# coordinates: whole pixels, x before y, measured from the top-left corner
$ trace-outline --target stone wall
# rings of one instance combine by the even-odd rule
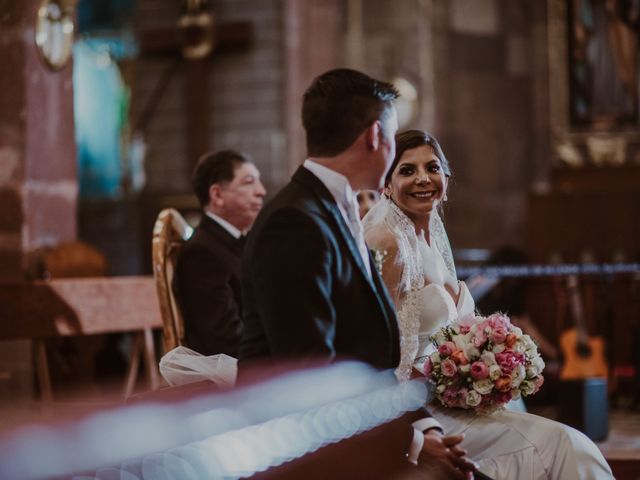
[[[524,248],[527,195],[533,183],[546,177],[549,167],[546,98],[545,3],[529,0],[514,2],[507,0],[401,0],[394,2],[368,0],[363,3],[363,68],[375,76],[388,79],[400,76],[410,80],[418,90],[420,104],[417,119],[406,128],[422,128],[432,131],[440,141],[454,172],[445,212],[445,221],[455,248],[495,248],[506,243]]]
[[[34,25],[38,1],[16,2],[0,1],[0,62],[2,66],[0,74],[0,185],[0,279],[16,279],[22,276],[24,254],[38,247],[52,245],[74,238],[76,233],[75,207],[77,194],[75,148],[73,133],[72,62],[60,71],[51,71],[43,63],[36,53]]]
[[[37,55],[34,28],[36,12],[40,2],[36,0],[15,1],[3,0],[0,4],[0,133],[0,282],[23,280],[27,254],[39,247],[53,245],[76,238],[76,163],[73,121],[72,71],[71,62],[59,72],[47,68]],[[30,399],[32,390],[31,343],[26,340],[0,342],[0,403],[16,405],[16,400],[23,401]]]
[[[313,76],[331,67],[354,66],[385,80],[401,76],[413,82],[420,96],[420,109],[411,127],[430,129],[439,138],[455,172],[445,218],[455,248],[494,248],[506,243],[525,247],[526,198],[533,184],[547,177],[549,166],[545,2],[497,0],[361,0],[358,26],[347,16],[357,2],[346,0],[318,0],[299,2],[292,0],[219,0],[211,2],[217,22],[248,20],[253,24],[255,41],[247,51],[219,55],[212,61],[207,83],[210,89],[210,148],[237,148],[250,154],[260,168],[270,195],[283,185],[304,155],[303,134],[299,119],[300,96]],[[146,132],[149,149],[146,165],[149,192],[189,193],[189,170],[186,159],[183,76],[177,72]],[[165,0],[140,0],[137,5],[140,30],[173,25],[180,12],[176,3]],[[166,60],[142,60],[135,63],[134,112],[145,101],[166,65]]]
[[[218,0],[210,2],[215,16],[215,22],[250,21],[253,29],[253,43],[246,51],[214,54],[206,81],[209,92],[210,112],[208,142],[211,149],[233,148],[248,153],[255,161],[262,173],[267,188],[272,189],[279,184],[286,168],[286,145],[284,131],[284,37],[283,2],[276,0]],[[148,155],[146,160],[147,192],[184,193],[190,191],[189,179],[190,167],[186,152],[186,125],[184,109],[184,69],[179,69],[158,105],[146,132]],[[162,0],[142,0],[137,3],[136,28],[138,32],[174,26],[181,12],[179,2]],[[136,62],[133,87],[135,116],[149,97],[161,74],[172,60],[166,59],[142,59]]]

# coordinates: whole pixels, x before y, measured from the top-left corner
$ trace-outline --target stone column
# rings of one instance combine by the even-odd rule
[[[74,239],[76,235],[76,202],[77,190],[73,106],[72,61],[59,71],[50,70],[40,59],[36,50],[34,24],[40,0],[27,0],[19,2],[0,0],[0,108],[0,279],[11,280],[22,278],[24,255],[35,248]]]
[[[0,289],[2,281],[17,281],[24,278],[26,254],[36,248],[74,239],[76,235],[76,200],[77,192],[73,105],[72,66],[71,61],[61,71],[51,71],[39,58],[35,44],[35,19],[40,0],[0,0]],[[28,400],[31,394],[32,376],[30,340],[3,341],[0,346],[0,402],[5,401]]]
[[[285,123],[287,142],[288,171],[292,173],[302,162],[306,155],[305,137],[301,119],[302,95],[314,78],[328,70],[339,66],[338,62],[343,44],[339,29],[340,0],[310,0],[303,2],[296,0],[287,0],[283,2],[285,29],[285,97],[284,101]]]

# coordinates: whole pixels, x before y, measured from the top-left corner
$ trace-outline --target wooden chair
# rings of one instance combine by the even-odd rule
[[[184,344],[184,329],[183,320],[172,289],[172,282],[175,269],[175,264],[179,250],[184,243],[192,234],[193,230],[177,210],[169,208],[161,211],[156,220],[153,231],[152,250],[153,273],[155,278],[161,313],[163,321],[163,333],[165,353],[174,348]]]
[[[72,339],[68,337],[38,337],[33,339],[33,354],[40,396],[45,405],[53,402],[53,385],[51,371],[59,376],[62,371],[67,377],[82,382],[89,382],[91,374],[86,365],[91,352],[99,348],[100,344],[105,340],[104,336],[99,338],[92,338]],[[32,280],[46,280],[66,278],[76,278],[99,277],[107,275],[109,269],[105,255],[97,249],[91,245],[79,240],[73,240],[53,246],[47,246],[36,249],[27,255],[25,274],[26,278]],[[62,355],[57,351],[74,351],[76,358],[72,361],[68,356]],[[50,366],[51,359],[55,362]]]

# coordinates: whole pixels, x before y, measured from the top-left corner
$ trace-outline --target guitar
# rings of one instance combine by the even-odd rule
[[[589,336],[584,323],[584,314],[577,276],[572,275],[567,278],[567,286],[569,305],[575,326],[567,330],[560,335],[560,346],[564,355],[564,364],[560,372],[560,380],[572,380],[596,377],[608,378],[608,368],[604,354],[604,341],[601,337]]]

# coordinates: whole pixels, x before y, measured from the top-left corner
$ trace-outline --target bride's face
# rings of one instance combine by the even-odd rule
[[[395,203],[411,218],[415,220],[428,216],[436,207],[445,195],[447,186],[447,178],[442,168],[441,163],[431,146],[424,145],[413,149],[407,150],[403,153],[391,177],[391,181],[387,187],[387,192]]]

